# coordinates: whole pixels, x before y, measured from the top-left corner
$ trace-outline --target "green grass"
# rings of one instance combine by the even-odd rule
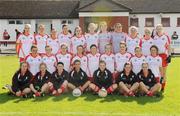
[[[30,99],[19,98],[7,95],[7,91],[0,88],[0,116],[4,115],[8,116],[9,115],[13,115],[13,116],[17,115],[19,116],[23,115],[31,116],[38,115],[45,116],[56,115],[60,116],[61,115],[66,116],[73,115],[73,116],[77,115],[88,116],[102,115],[109,116],[114,115],[121,116],[119,115],[130,116],[147,116],[152,115],[150,116],[162,115],[160,116],[170,115],[175,116],[180,114],[180,58],[173,58],[172,63],[169,65],[167,75],[168,73],[168,81],[166,89],[162,97],[158,98],[141,97],[137,98],[128,97],[128,98],[116,95],[111,95],[106,98],[99,98],[98,96],[92,95],[89,93],[82,96],[78,98],[73,97],[70,93],[62,95],[63,96],[55,97],[47,96],[42,98]],[[11,83],[12,76],[17,69],[19,65],[18,60],[15,56],[0,56],[0,87],[7,83]]]

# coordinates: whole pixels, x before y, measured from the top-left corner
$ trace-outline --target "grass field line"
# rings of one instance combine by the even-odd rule
[[[113,112],[0,112],[0,115],[44,115],[42,116],[47,115],[87,115],[85,116],[89,115],[93,115],[97,116],[95,115],[106,116],[133,116],[131,115],[136,116],[176,116],[178,115],[172,114],[162,114],[156,113],[158,114],[153,113],[155,114],[149,113],[135,113],[137,114],[133,113],[135,114],[129,113]]]

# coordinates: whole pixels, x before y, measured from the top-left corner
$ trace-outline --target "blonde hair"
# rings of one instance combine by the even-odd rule
[[[136,26],[132,26],[129,28],[130,34],[132,30],[136,30],[134,31],[138,32],[138,28]]]
[[[29,24],[25,24],[24,29],[26,27],[31,28],[31,25]]]
[[[40,28],[42,28],[40,27],[45,28],[45,25],[41,24],[37,27]]]
[[[93,23],[89,23],[88,28],[88,30],[90,30],[90,26],[93,26],[95,30],[97,29],[98,25],[98,24]]]

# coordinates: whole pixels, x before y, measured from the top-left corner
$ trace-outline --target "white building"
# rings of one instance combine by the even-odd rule
[[[116,22],[120,22],[123,26],[123,30],[128,33],[128,27],[132,25],[139,27],[139,33],[142,37],[144,28],[147,27],[153,29],[157,24],[162,23],[165,28],[165,31],[171,36],[174,31],[180,34],[180,0],[27,0],[29,1],[23,0],[2,0],[0,3],[0,43],[3,38],[2,36],[4,29],[7,29],[11,37],[10,40],[15,42],[16,34],[14,30],[17,29],[22,32],[23,30],[23,24],[30,23],[32,26],[32,33],[37,32],[37,28],[39,24],[46,24],[46,31],[49,35],[51,29],[55,27],[60,33],[62,24],[68,23],[71,30],[73,32],[75,26],[80,25],[85,32],[87,29],[87,23],[92,22],[98,23],[101,21],[106,21],[111,28]]]

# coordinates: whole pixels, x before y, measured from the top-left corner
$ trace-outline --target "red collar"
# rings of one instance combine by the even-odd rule
[[[123,53],[119,52],[122,56],[123,55],[127,53],[128,52]]]
[[[138,58],[140,58],[144,55],[141,54],[141,56],[137,56],[136,54],[134,55]]]
[[[155,55],[150,55],[155,58],[156,57],[159,55],[153,56]]]
[[[105,54],[109,56],[113,53],[111,51],[109,54],[105,53]]]
[[[34,58],[35,58],[39,55],[37,53],[35,56],[31,53],[29,54]]]
[[[152,37],[146,38],[148,37],[144,37],[144,40],[150,40],[151,38]]]
[[[24,33],[25,36],[29,36],[30,34],[29,33],[27,34]]]
[[[81,56],[78,54],[76,55],[81,58],[85,55],[81,54],[83,55]]]
[[[48,54],[44,54],[48,57],[54,56],[52,55],[54,54],[46,55]]]
[[[79,39],[80,38],[83,36],[81,34],[80,37],[74,36]]]

